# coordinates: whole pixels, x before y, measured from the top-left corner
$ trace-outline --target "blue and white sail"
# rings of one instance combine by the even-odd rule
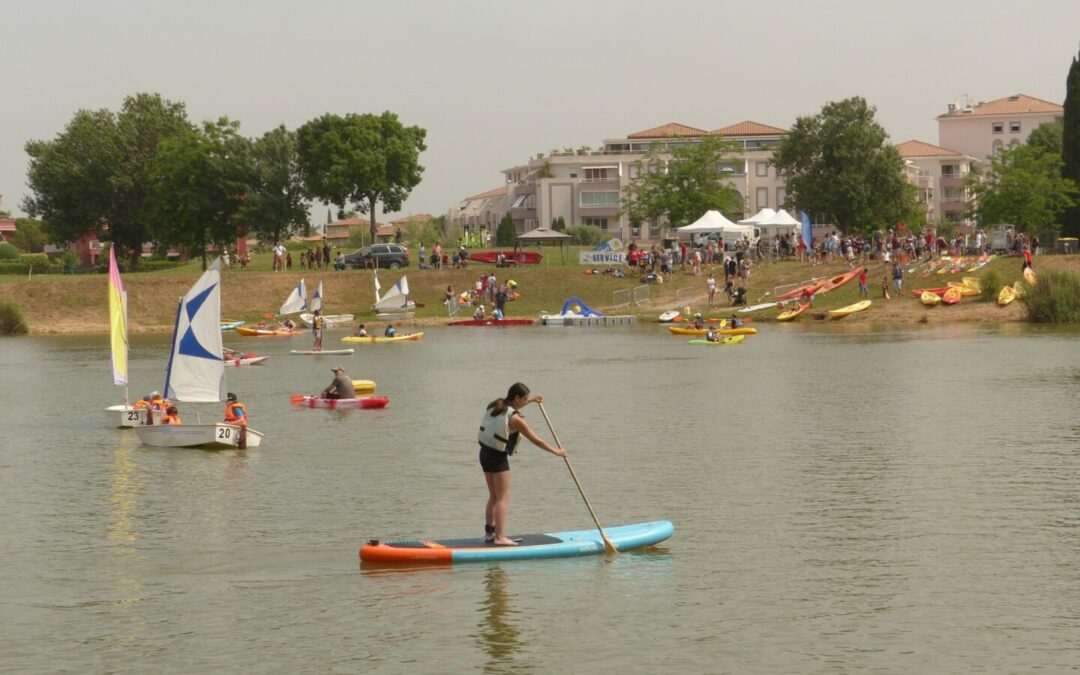
[[[313,312],[317,310],[321,310],[323,306],[322,298],[323,292],[323,282],[320,280],[310,304],[310,310]]]
[[[214,262],[180,301],[174,331],[172,348],[165,385],[165,397],[184,402],[219,402],[225,399],[226,391],[220,322],[221,287],[220,286],[220,259]]]
[[[409,287],[406,277],[402,276],[392,288],[375,303],[374,308],[378,311],[410,310],[415,308],[415,303],[409,300]]]
[[[291,292],[279,310],[278,315],[285,315],[305,311],[307,308],[307,293],[304,279],[301,279]]]

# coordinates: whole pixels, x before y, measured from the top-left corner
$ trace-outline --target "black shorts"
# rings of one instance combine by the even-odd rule
[[[479,458],[482,468],[485,473],[495,473],[509,471],[510,468],[507,453],[498,451],[485,446],[480,446]]]

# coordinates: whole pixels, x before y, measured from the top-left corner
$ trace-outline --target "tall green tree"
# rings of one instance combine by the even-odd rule
[[[48,237],[42,225],[41,221],[28,218],[18,218],[16,221],[16,231],[12,236],[12,242],[16,244],[22,251],[39,253],[44,251],[44,247],[48,242]]]
[[[718,137],[707,137],[698,142],[667,151],[656,145],[636,164],[637,175],[626,188],[622,200],[622,210],[632,222],[640,223],[665,218],[670,226],[677,227],[693,222],[708,210],[717,210],[729,214],[742,214],[743,200],[727,178],[724,168],[737,154],[737,145]]]
[[[1058,217],[1063,211],[1076,203],[1077,187],[1072,181],[1061,176],[1062,158],[1038,145],[1025,144],[1003,150],[990,157],[988,169],[970,174],[966,179],[966,185],[974,196],[969,205],[969,215],[976,215],[984,225],[1013,224],[1022,231],[1032,233],[1059,230]]]
[[[279,126],[254,141],[251,148],[252,170],[252,183],[244,201],[239,217],[247,229],[255,231],[261,240],[275,244],[295,232],[303,231],[309,220],[308,202],[299,169],[296,135],[283,126]]]
[[[876,109],[859,96],[827,103],[817,115],[800,117],[774,154],[772,161],[786,181],[788,199],[797,209],[807,211],[819,219],[831,219],[843,232],[869,232],[909,218],[917,212],[916,193],[906,182],[903,172],[903,161],[884,129],[875,119]]]
[[[376,206],[381,201],[383,205],[383,214],[398,211],[412,190],[421,180],[423,168],[419,163],[419,154],[425,150],[426,129],[416,126],[405,127],[395,114],[388,111],[380,115],[369,114],[325,115],[308,122],[297,130],[299,163],[301,174],[309,196],[337,205],[343,211],[351,203],[359,212],[370,214],[370,232],[373,240],[376,234]]]
[[[500,221],[496,229],[495,236],[495,244],[500,247],[513,246],[516,239],[516,229],[511,215],[508,211]]]
[[[161,229],[160,243],[183,246],[190,255],[200,257],[204,271],[207,266],[207,247],[212,244],[222,247],[233,243],[238,234],[242,209],[254,174],[250,141],[238,133],[239,123],[223,118],[215,122],[205,122],[201,129],[191,130],[162,142],[155,166],[155,172],[158,177],[153,196],[154,212]]]
[[[33,217],[40,216],[50,237],[57,242],[71,241],[91,233],[113,242],[120,250],[129,252],[133,263],[137,263],[143,242],[154,239],[154,224],[151,214],[150,198],[155,179],[152,171],[160,142],[191,130],[184,104],[166,100],[157,94],[140,93],[125,99],[119,112],[79,110],[55,140],[31,140],[25,146],[30,162],[27,180],[30,191],[22,206]]]
[[[1063,138],[1064,126],[1062,121],[1055,121],[1041,124],[1033,130],[1027,139],[1026,144],[1030,146],[1039,147],[1042,151],[1061,156],[1063,153]]]
[[[1074,57],[1067,75],[1066,88],[1066,95],[1064,106],[1062,160],[1063,158],[1062,176],[1080,186],[1080,57]],[[1064,231],[1071,236],[1080,236],[1080,203],[1070,208],[1063,215]]]

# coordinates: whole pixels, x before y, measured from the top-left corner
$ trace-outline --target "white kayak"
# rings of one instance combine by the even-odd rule
[[[762,303],[742,308],[737,311],[740,313],[750,313],[772,308],[777,308],[779,303],[773,302]]]
[[[325,328],[332,328],[351,324],[355,318],[353,314],[340,314],[336,315],[323,315]],[[310,313],[303,313],[299,315],[301,320],[310,328],[313,324],[314,315]]]
[[[143,425],[146,421],[146,416],[149,411],[149,408],[141,408],[137,409],[130,406],[120,405],[115,405],[104,409],[107,425],[111,427],[120,428],[131,428]],[[154,418],[155,424],[161,420],[162,413],[158,411],[154,413]]]
[[[222,422],[206,424],[187,424],[140,426],[134,428],[142,444],[158,447],[197,447],[213,449],[225,449],[237,447],[240,437],[241,427]],[[246,431],[248,448],[259,447],[263,434],[249,427]]]
[[[290,353],[294,355],[310,355],[314,356],[333,355],[347,355],[355,353],[353,348],[349,348],[347,349],[321,350],[291,350]]]
[[[659,321],[662,323],[666,323],[674,321],[679,318],[680,314],[679,310],[670,310],[666,311],[659,315]]]

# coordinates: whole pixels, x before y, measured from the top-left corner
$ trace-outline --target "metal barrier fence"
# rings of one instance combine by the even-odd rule
[[[446,303],[448,311],[448,316],[455,316],[460,309],[460,302],[456,296],[450,298]]]
[[[638,306],[650,302],[650,287],[647,285],[642,285],[632,289],[632,295],[634,304]]]
[[[699,289],[692,287],[685,287],[676,290],[675,296],[678,303],[681,304],[688,298],[697,294]]]
[[[632,289],[624,289],[620,290],[614,291],[612,295],[612,307],[625,307],[631,305]]]

